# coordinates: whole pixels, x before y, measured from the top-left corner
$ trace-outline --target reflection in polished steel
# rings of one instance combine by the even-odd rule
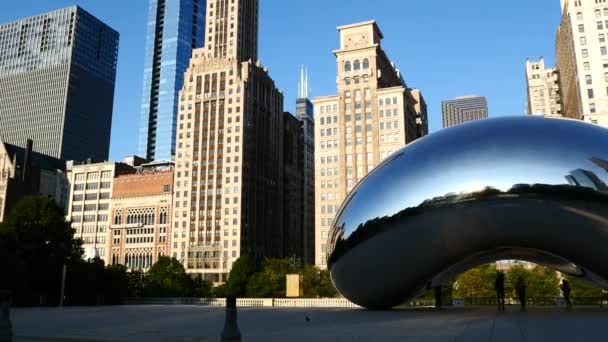
[[[584,278],[608,289],[608,130],[579,121],[533,117],[509,117],[476,121],[440,131],[409,145],[391,156],[374,170],[356,187],[345,201],[336,218],[329,237],[329,266],[334,284],[344,296],[355,303],[368,308],[390,308],[420,293],[429,285],[436,286],[477,265],[503,259],[519,259],[546,265],[565,273]]]

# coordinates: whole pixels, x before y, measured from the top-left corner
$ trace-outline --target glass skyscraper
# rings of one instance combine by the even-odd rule
[[[119,34],[78,6],[66,8],[0,25],[0,140],[24,148],[28,138],[34,140],[33,151],[63,160],[107,160],[109,151],[115,81]]]
[[[139,134],[139,155],[150,160],[170,160],[175,152],[175,137],[177,122],[178,93],[183,84],[184,73],[188,67],[191,55],[192,49],[204,46],[205,12],[206,4],[205,0],[149,0],[144,77]]]

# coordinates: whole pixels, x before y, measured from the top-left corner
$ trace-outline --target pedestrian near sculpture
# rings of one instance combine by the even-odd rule
[[[515,286],[515,289],[521,305],[521,312],[526,311],[526,285],[524,280],[522,276],[520,276]]]
[[[499,311],[503,311],[505,310],[504,291],[505,293],[504,282],[504,274],[502,271],[498,271],[496,277],[495,281],[495,285],[494,287],[496,292],[498,309]]]
[[[573,307],[572,306],[570,299],[571,287],[570,289],[569,282],[565,279],[563,279],[561,284],[560,285],[561,290],[563,294],[566,304],[567,309],[569,310]]]

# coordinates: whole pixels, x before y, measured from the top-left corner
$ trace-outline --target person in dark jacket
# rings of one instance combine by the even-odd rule
[[[520,276],[515,286],[515,289],[521,305],[521,311],[526,311],[526,285],[524,280],[522,276]]]
[[[572,306],[570,299],[570,295],[571,291],[569,284],[569,282],[565,279],[563,279],[561,284],[560,285],[567,307],[568,311],[569,310],[573,307]]]
[[[504,295],[505,291],[504,284],[504,274],[502,271],[498,271],[496,277],[495,281],[495,285],[494,287],[496,292],[497,298],[498,310],[500,311],[504,311],[505,309]]]

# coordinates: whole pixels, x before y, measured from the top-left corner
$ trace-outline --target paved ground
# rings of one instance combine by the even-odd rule
[[[361,309],[293,309],[271,308],[239,308],[239,325],[245,341],[480,341],[568,341],[608,341],[608,309],[592,308],[576,308],[570,312],[555,308],[533,309],[526,313],[520,313],[514,308],[508,308],[506,313],[500,314],[490,308],[445,309],[438,311],[431,309],[409,309],[389,311],[369,311]],[[224,309],[195,306],[121,306],[107,307],[48,309],[16,309],[12,311],[12,322],[16,341],[218,341],[224,320]],[[305,322],[305,316],[312,318],[310,323]]]

